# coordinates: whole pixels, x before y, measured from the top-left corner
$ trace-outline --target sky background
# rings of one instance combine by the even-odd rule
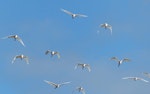
[[[134,76],[141,77],[149,81],[150,79],[141,74],[144,72],[150,72],[150,37],[149,39],[150,31],[149,27],[150,23],[150,0],[91,0],[78,0],[73,1],[67,0],[60,1],[56,0],[0,0],[0,38],[10,35],[19,35],[25,43],[26,47],[24,47],[18,42],[16,42],[12,39],[0,40],[1,47],[0,52],[1,59],[0,60],[0,75],[1,73],[0,82],[0,94],[81,94],[77,92],[73,92],[77,86],[84,86],[86,94],[150,94],[150,84],[140,81],[124,80],[121,78],[128,76]],[[75,13],[79,13],[87,15],[87,18],[80,18],[72,19],[71,17],[60,10],[62,8]],[[126,58],[132,59],[130,63],[124,63],[118,68],[116,62],[109,59],[114,56],[118,57],[119,59]],[[51,82],[60,83],[68,81],[72,82],[55,90],[54,88],[43,81],[44,80],[53,81]],[[21,54],[28,55],[30,64],[28,66],[23,60],[17,59],[14,64],[11,64],[13,57]],[[75,65],[80,62],[90,64],[91,68],[91,72],[79,69],[74,70]],[[60,52],[61,58],[58,60],[55,56],[52,58],[48,55],[43,54],[49,49]],[[110,31],[99,27],[99,25],[106,22],[113,26],[113,32],[111,36]]]

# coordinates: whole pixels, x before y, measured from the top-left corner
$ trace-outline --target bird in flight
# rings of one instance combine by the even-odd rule
[[[28,65],[29,63],[28,57],[22,54],[21,55],[17,55],[13,58],[12,63],[14,63],[14,61],[18,58],[22,59],[20,60],[24,59]]]
[[[25,45],[21,38],[17,35],[11,35],[7,36],[1,39],[12,38],[16,41],[16,40],[19,41],[25,48]]]
[[[64,9],[61,9],[61,11],[62,11],[71,16],[72,16],[72,20],[73,19],[77,17],[89,17],[86,15],[80,14],[76,14]]]
[[[149,78],[150,78],[150,73],[145,72],[141,73],[143,74]]]
[[[79,68],[79,66],[83,69],[87,68],[90,73],[91,69],[89,64],[82,63],[78,63],[75,67],[76,70],[78,66]]]
[[[81,87],[78,87],[75,89],[83,94],[85,94],[85,92],[84,88],[80,86]]]
[[[100,27],[107,29],[109,29],[111,32],[111,36],[112,34],[112,26],[107,23],[103,23],[105,24],[101,24]]]
[[[45,53],[45,55],[48,55],[50,52],[51,56],[52,57],[55,55],[57,55],[58,59],[60,59],[60,53],[56,51],[47,50]]]
[[[136,77],[125,77],[121,79],[130,79],[135,81],[140,80],[144,82],[150,82],[142,78]]]
[[[111,60],[113,60],[117,61],[118,65],[118,67],[124,62],[129,62],[130,60],[131,59],[125,58],[121,60],[120,60],[116,57],[112,57]]]
[[[72,82],[65,82],[58,84],[45,80],[43,81],[46,82],[48,84],[53,86],[55,90],[57,88],[58,88],[63,85],[71,83]]]

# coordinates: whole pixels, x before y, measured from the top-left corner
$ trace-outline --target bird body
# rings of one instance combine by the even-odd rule
[[[16,40],[20,42],[24,47],[25,45],[21,38],[17,35],[11,35],[7,36],[1,39],[12,38],[16,41]]]
[[[56,51],[52,51],[48,50],[45,52],[46,55],[50,53],[51,55],[52,58],[54,55],[57,55],[58,59],[60,59],[60,53]]]
[[[124,62],[128,62],[131,61],[127,58],[123,58],[125,59],[120,60],[116,57],[112,57],[111,60],[113,60],[117,61],[118,65],[118,67]]]
[[[77,17],[88,17],[88,16],[81,14],[76,14],[64,9],[61,9],[61,11],[66,12],[64,13],[68,14],[72,16],[72,20],[73,19]]]
[[[82,63],[78,63],[75,67],[75,69],[80,66],[82,69],[87,68],[90,73],[91,69],[89,64]]]
[[[65,82],[58,84],[45,80],[43,81],[50,85],[52,85],[55,89],[58,88],[63,85],[71,83],[69,82]]]
[[[107,29],[109,29],[111,32],[112,35],[112,26],[107,23],[103,23],[105,24],[101,24],[100,27]]]
[[[20,60],[25,59],[26,63],[29,64],[29,62],[28,57],[22,54],[21,55],[17,55],[13,58],[12,63],[14,63],[14,61],[18,58],[22,59]]]
[[[80,86],[81,87],[78,87],[75,89],[83,94],[85,94],[85,92],[84,88]]]
[[[125,77],[121,79],[130,79],[135,81],[140,80],[146,82],[150,82],[142,78],[136,77]]]

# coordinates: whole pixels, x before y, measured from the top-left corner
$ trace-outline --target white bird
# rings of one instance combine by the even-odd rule
[[[82,69],[87,68],[90,73],[91,69],[89,64],[79,63],[75,66],[75,69],[78,69],[76,68],[80,66]]]
[[[60,53],[56,51],[52,51],[48,50],[45,52],[45,55],[48,55],[50,52],[51,56],[52,57],[55,55],[57,55],[58,59],[60,59]]]
[[[1,39],[12,38],[16,41],[16,40],[20,42],[24,47],[25,45],[21,38],[17,35],[11,35],[7,36]]]
[[[29,64],[29,60],[28,57],[22,54],[21,55],[17,55],[13,58],[12,63],[14,63],[14,61],[18,58],[22,59],[20,60],[25,59],[26,63]]]
[[[76,14],[71,12],[64,9],[62,9],[60,10],[72,16],[72,20],[73,19],[77,17],[88,17],[88,16],[81,14]]]
[[[141,73],[143,74],[149,78],[150,78],[150,73],[145,72]]]
[[[105,24],[101,24],[100,27],[107,29],[109,29],[111,32],[111,36],[112,34],[112,26],[107,23],[103,23]]]
[[[129,62],[130,60],[131,59],[125,58],[121,60],[120,60],[116,57],[112,57],[111,60],[113,60],[117,61],[118,65],[118,67],[124,62]]]
[[[130,79],[135,81],[140,80],[146,82],[150,82],[142,78],[136,77],[125,77],[121,79]]]
[[[84,88],[80,86],[81,87],[78,87],[75,89],[83,94],[85,94],[85,92]]]
[[[63,85],[71,83],[72,82],[65,82],[58,84],[45,80],[43,81],[50,85],[52,85],[55,89],[58,88]]]

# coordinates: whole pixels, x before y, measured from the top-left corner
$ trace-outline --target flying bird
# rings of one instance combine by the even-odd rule
[[[17,55],[13,58],[12,63],[14,63],[14,61],[18,58],[22,59],[20,60],[24,59],[25,60],[27,64],[29,64],[29,60],[28,57],[22,54],[21,55]]]
[[[116,57],[112,57],[111,60],[113,60],[117,61],[118,65],[118,67],[124,62],[129,62],[130,60],[131,59],[125,58],[121,60],[120,60]]]
[[[109,29],[111,32],[111,36],[112,34],[112,26],[107,23],[103,23],[105,24],[101,24],[100,27],[107,29]]]
[[[87,68],[90,73],[91,69],[89,64],[79,63],[75,66],[75,68],[76,70],[78,66],[79,68],[79,66],[83,69]]]
[[[85,94],[85,92],[84,88],[80,86],[81,87],[78,87],[75,89],[83,94]]]
[[[72,82],[65,82],[58,84],[45,80],[43,81],[46,82],[48,84],[53,86],[55,90],[57,88],[58,88],[63,85],[71,83]]]
[[[51,56],[52,57],[55,55],[57,55],[58,59],[60,59],[60,53],[56,51],[47,50],[45,53],[45,55],[48,55],[50,52]]]
[[[12,38],[16,41],[16,40],[20,42],[24,47],[25,45],[21,38],[17,35],[11,35],[7,36],[1,39]]]
[[[144,82],[150,82],[142,78],[136,77],[125,77],[121,79],[130,79],[135,81],[140,80]]]
[[[65,12],[65,13],[70,15],[71,17],[72,15],[72,19],[73,19],[77,17],[88,17],[88,16],[81,14],[76,14],[64,9],[61,9],[61,11]]]
[[[150,78],[150,73],[145,72],[141,73],[143,74],[149,78]]]

